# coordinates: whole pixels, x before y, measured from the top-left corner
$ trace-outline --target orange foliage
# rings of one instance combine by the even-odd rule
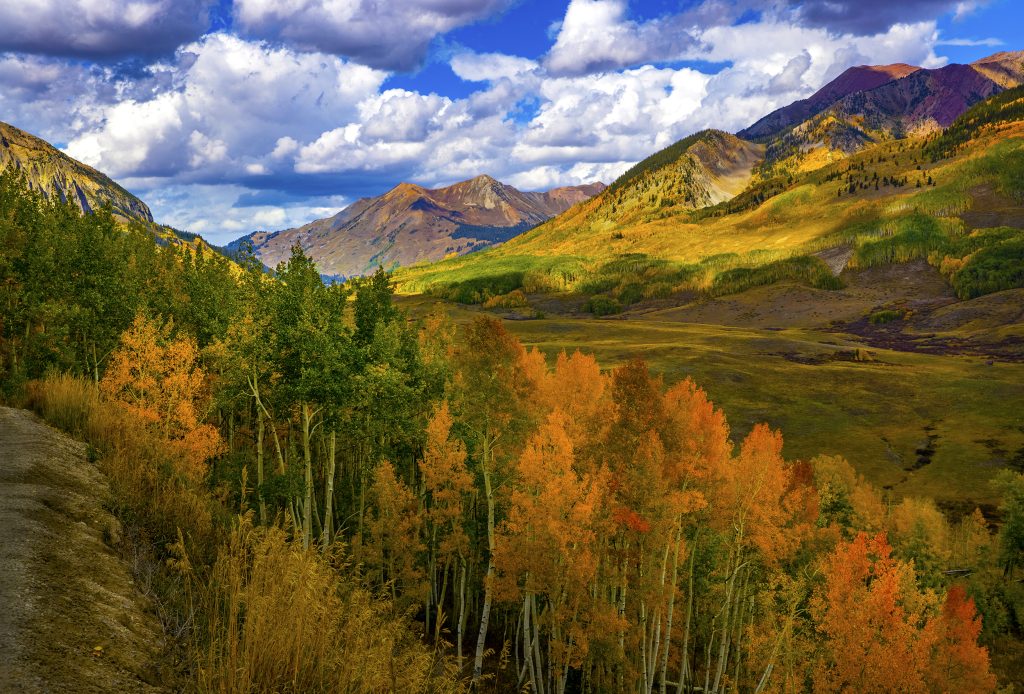
[[[145,423],[150,431],[167,444],[181,471],[193,478],[204,476],[206,461],[223,451],[223,444],[215,427],[202,423],[200,413],[207,400],[205,389],[205,373],[198,363],[198,350],[194,340],[186,337],[172,338],[173,325],[171,321],[162,326],[140,314],[135,319],[131,328],[122,335],[120,347],[114,353],[100,386],[103,393],[122,407],[132,416]]]
[[[852,542],[842,544],[824,561],[825,587],[812,598],[812,610],[825,640],[826,656],[815,673],[815,690],[823,692],[924,692],[926,688],[923,676],[928,663],[930,632],[922,630],[921,597],[917,592],[912,567],[893,558],[884,533],[873,537],[860,532]]]
[[[926,675],[930,691],[937,692],[971,694],[994,691],[996,680],[989,668],[989,658],[987,649],[977,643],[982,627],[981,617],[977,615],[974,602],[967,594],[963,586],[957,585],[950,588],[940,615],[930,625],[937,637],[931,663]]]
[[[383,461],[376,468],[370,494],[376,510],[375,517],[370,520],[369,527],[371,538],[369,545],[371,556],[369,561],[376,567],[382,583],[390,583],[393,596],[402,595],[411,600],[421,600],[428,588],[417,562],[419,553],[424,549],[419,539],[422,523],[417,497],[396,475],[393,467],[388,461]]]
[[[758,424],[744,440],[732,471],[730,504],[734,523],[744,531],[751,542],[767,560],[773,561],[785,556],[794,548],[795,535],[784,531],[792,515],[787,494],[790,490],[790,469],[781,455],[783,440],[780,432],[771,430],[766,424]]]
[[[431,504],[426,513],[426,520],[441,539],[438,548],[442,557],[447,558],[457,555],[466,556],[469,551],[468,539],[462,527],[463,499],[473,491],[473,480],[466,466],[467,453],[461,440],[449,438],[453,419],[445,401],[435,411],[427,426],[427,438],[423,457],[419,464],[425,490],[430,494]]]

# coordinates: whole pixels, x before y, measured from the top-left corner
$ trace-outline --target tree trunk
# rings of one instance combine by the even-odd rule
[[[327,477],[325,483],[325,496],[324,503],[325,507],[321,541],[322,548],[326,551],[333,539],[333,515],[334,483],[336,467],[336,432],[332,429],[330,436]]]
[[[305,472],[305,484],[303,506],[303,526],[302,530],[303,548],[308,549],[311,541],[312,527],[312,455],[310,437],[310,407],[306,402],[301,405],[304,466]]]
[[[669,599],[667,608],[666,625],[664,639],[665,646],[661,656],[659,694],[667,694],[667,667],[671,641],[671,634],[673,626],[674,606],[678,575],[679,552],[682,536],[682,518],[680,517],[673,554],[671,583],[669,587]]]
[[[264,485],[264,446],[265,424],[263,413],[257,405],[257,435],[256,440],[257,474],[258,498],[260,520],[260,524],[264,526],[267,524],[267,520],[266,505],[263,493]]]
[[[465,557],[460,557],[459,609],[457,627],[456,643],[457,651],[457,666],[461,675],[463,665],[463,654],[462,650],[463,642],[463,635],[466,617],[466,574],[467,570]]]
[[[699,525],[696,533],[695,533],[690,551],[688,579],[687,614],[681,653],[680,674],[675,694],[681,694],[688,686],[693,674],[690,670],[689,657],[689,644],[693,614],[694,596],[694,564],[698,538],[700,530]]]
[[[484,580],[484,597],[474,662],[474,668],[472,681],[474,686],[478,684],[481,676],[484,652],[493,594],[495,539],[495,502],[490,467],[491,460],[490,441],[485,437],[484,444],[482,472],[484,481],[487,510],[488,557],[486,574]]]

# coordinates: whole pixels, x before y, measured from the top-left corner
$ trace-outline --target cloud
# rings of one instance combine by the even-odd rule
[[[45,55],[99,59],[122,58],[128,56],[154,56],[170,53],[183,43],[199,37],[208,25],[208,10],[212,0],[30,0],[0,3],[0,50]]]
[[[647,62],[660,62],[678,59],[695,46],[695,38],[685,29],[683,15],[656,19],[641,23],[627,19],[627,0],[571,0],[558,30],[557,37],[544,63],[550,73],[566,75],[602,71],[636,65]]]
[[[787,4],[795,10],[799,21],[811,26],[822,27],[836,33],[849,33],[862,36],[884,32],[896,24],[905,24],[934,19],[947,12],[956,11],[958,17],[971,11],[977,3],[951,0],[787,0]]]
[[[359,120],[358,104],[377,94],[386,74],[363,66],[350,64],[333,56],[297,52],[256,42],[248,42],[226,34],[214,34],[179,49],[174,62],[153,67],[155,74],[170,73],[169,86],[145,97],[127,98],[102,108],[102,121],[96,128],[88,128],[68,143],[68,153],[114,176],[167,177],[196,180],[235,180],[244,175],[262,175],[282,165],[289,166],[288,153],[297,149],[299,141],[314,138],[341,120]]]
[[[536,61],[521,57],[494,53],[477,53],[470,51],[465,51],[454,55],[450,62],[453,72],[462,80],[473,82],[495,81],[502,78],[514,78],[537,70],[539,66]]]
[[[215,244],[225,244],[253,230],[276,230],[298,226],[336,213],[352,200],[339,196],[307,196],[300,198],[276,195],[263,200],[255,198],[244,187],[233,185],[186,184],[161,186],[150,191],[145,200],[158,212],[158,220],[176,228],[199,233]]]
[[[346,56],[357,62],[381,69],[408,71],[421,64],[434,37],[501,12],[511,4],[512,0],[234,0],[234,14],[237,26],[248,36],[283,41],[304,49]]]
[[[50,141],[65,142],[68,153],[114,176],[149,203],[158,219],[225,241],[255,229],[294,226],[332,213],[358,196],[379,195],[402,179],[436,187],[485,173],[528,190],[600,180],[608,182],[637,161],[695,131],[712,127],[736,132],[776,108],[806,96],[852,64],[908,62],[934,68],[944,62],[933,50],[941,41],[934,21],[896,24],[879,33],[862,35],[784,21],[793,10],[782,1],[742,25],[734,21],[744,2],[707,2],[688,12],[645,22],[631,17],[625,0],[572,0],[547,55],[536,59],[456,48],[447,55],[452,71],[476,90],[462,98],[384,86],[388,73],[335,55],[219,32],[183,45],[172,56],[126,70],[121,64],[92,64],[43,56],[0,54],[0,104],[5,120],[29,124]],[[467,0],[417,0],[447,17],[468,17],[508,3]],[[318,5],[308,0],[284,0],[261,7],[267,14],[290,8],[296,17]],[[370,11],[396,17],[410,4],[377,3]],[[715,70],[679,64],[676,60],[715,62]],[[339,0],[332,7],[356,6]]]
[[[969,47],[977,47],[981,46],[990,47],[996,47],[1004,45],[1003,40],[996,38],[974,39],[956,38],[942,39],[937,42],[937,45]]]

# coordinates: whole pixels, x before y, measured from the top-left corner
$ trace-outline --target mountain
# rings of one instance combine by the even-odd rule
[[[974,296],[1019,282],[1020,253],[1024,251],[1024,97],[1024,53],[1002,53],[970,65],[952,65],[932,70],[887,65],[877,70],[855,69],[808,101],[775,117],[777,124],[836,99],[809,118],[757,143],[715,130],[694,134],[645,159],[592,199],[496,248],[430,265],[403,269],[395,276],[403,292],[430,292],[457,300],[487,299],[518,288],[576,294],[595,311],[608,312],[641,301],[690,294],[714,296],[788,278],[823,289],[834,288],[842,268],[924,258],[936,260],[959,295]],[[978,231],[997,226],[1006,230]]]
[[[1010,88],[1024,84],[1024,51],[1016,52],[1001,52],[985,58],[978,60],[971,64],[974,69],[1005,88]]]
[[[915,66],[900,63],[886,66],[871,66],[863,65],[849,68],[810,97],[781,108],[767,115],[751,126],[739,132],[737,136],[751,140],[759,140],[778,135],[787,129],[805,121],[818,114],[844,97],[854,93],[870,90],[906,76],[921,69]]]
[[[770,114],[739,134],[767,143],[766,159],[771,164],[792,158],[796,167],[813,168],[822,164],[822,153],[837,152],[848,154],[874,142],[937,131],[950,125],[971,106],[1024,81],[1024,52],[995,54],[972,64],[952,64],[938,69],[919,69],[908,66],[862,67],[852,68],[817,93],[811,100],[826,92],[832,96],[843,95],[826,105],[829,97],[820,97],[814,114],[799,123],[787,119],[787,114],[794,119],[807,110],[800,102]],[[879,71],[878,84],[873,86],[867,76],[872,69]],[[860,80],[864,88],[842,93]]]
[[[403,182],[380,197],[361,199],[332,217],[315,221],[301,227],[274,232],[257,232],[232,243],[228,249],[237,249],[244,240],[251,240],[257,257],[271,268],[288,257],[292,246],[298,242],[317,263],[322,273],[334,276],[352,276],[372,272],[378,265],[388,268],[408,265],[425,260],[438,260],[450,254],[462,254],[504,241],[560,213],[602,191],[606,187],[601,183],[558,188],[545,192],[523,192],[484,175],[443,188],[431,189]]]
[[[508,242],[517,248],[530,244],[531,238],[540,238],[541,229],[546,242],[560,241],[568,254],[584,248],[577,246],[592,232],[630,226],[673,214],[700,209],[730,200],[749,186],[755,167],[763,161],[764,146],[746,141],[728,133],[716,130],[706,130],[694,134],[647,158],[628,170],[599,195],[548,222],[534,232]],[[599,244],[605,243],[604,239],[594,241]]]
[[[6,123],[0,122],[0,172],[13,169],[23,172],[29,187],[38,191],[47,198],[56,198],[71,202],[85,212],[90,212],[109,201],[118,216],[150,222],[154,221],[151,212],[147,205],[102,173],[66,155],[45,141]]]

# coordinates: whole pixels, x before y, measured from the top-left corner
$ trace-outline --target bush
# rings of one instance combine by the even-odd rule
[[[869,323],[874,324],[884,324],[902,319],[905,315],[903,311],[895,310],[881,310],[871,314],[868,318]]]
[[[517,289],[509,293],[492,297],[483,303],[483,309],[491,309],[498,308],[507,309],[522,308],[528,306],[528,300],[525,294],[521,290]]]
[[[952,276],[951,281],[958,296],[962,299],[968,299],[1003,290],[1024,287],[1024,239],[1007,241],[979,250],[969,257],[963,266]]]
[[[600,294],[591,297],[585,305],[585,310],[597,317],[616,314],[621,312],[622,306],[619,301],[612,297]]]

